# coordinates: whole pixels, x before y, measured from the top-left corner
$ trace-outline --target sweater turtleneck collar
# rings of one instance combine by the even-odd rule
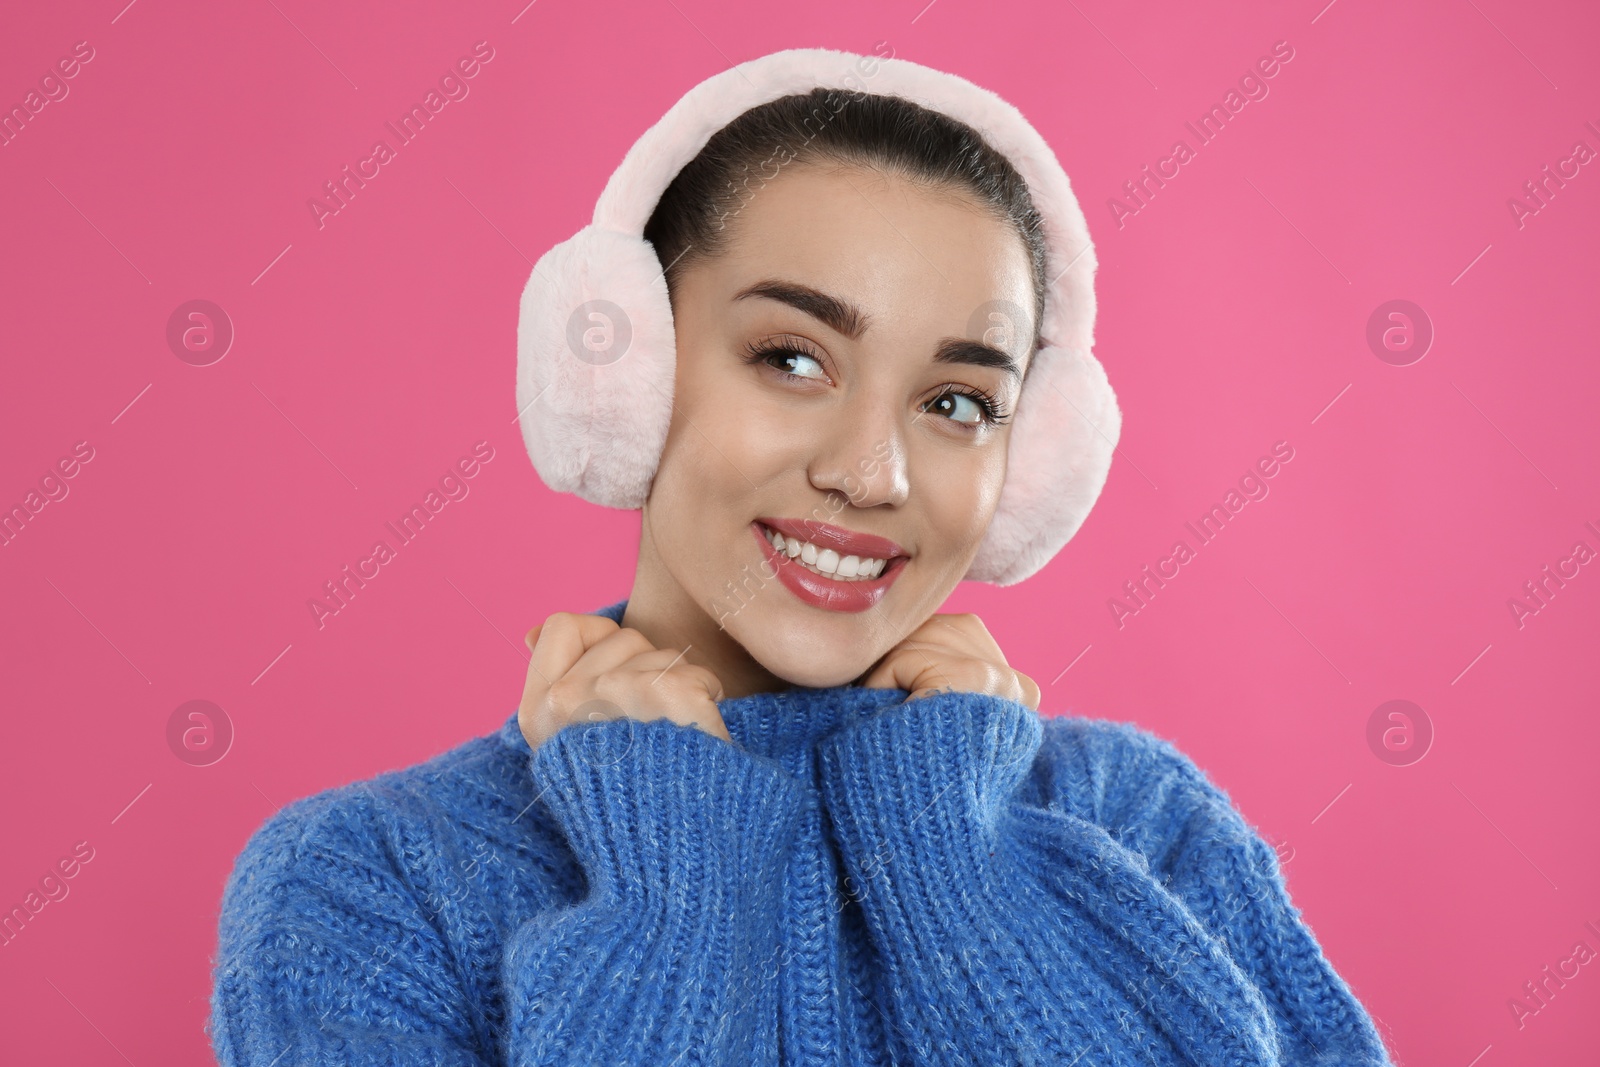
[[[817,741],[892,704],[904,701],[909,694],[905,689],[847,685],[822,688],[795,686],[783,691],[757,693],[718,702],[718,708],[731,737],[742,748],[755,755],[784,760],[809,750]],[[500,732],[512,745],[525,745],[515,712]],[[627,604],[626,599],[593,612],[620,624]]]

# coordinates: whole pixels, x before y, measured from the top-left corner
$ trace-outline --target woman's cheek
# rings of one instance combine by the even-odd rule
[[[989,455],[973,457],[974,462],[963,471],[954,471],[937,480],[948,487],[948,491],[933,497],[929,504],[938,508],[942,528],[949,531],[957,547],[952,552],[952,556],[970,561],[977,551],[997,510],[1005,475],[1004,454],[1002,450],[997,459]]]

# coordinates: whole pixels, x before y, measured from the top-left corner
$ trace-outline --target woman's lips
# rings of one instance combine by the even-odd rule
[[[909,558],[900,554],[888,561],[880,575],[872,579],[840,580],[828,578],[807,569],[796,560],[776,550],[770,541],[761,521],[751,521],[750,528],[762,551],[781,583],[800,600],[809,605],[827,610],[853,613],[868,610],[881,601]]]
[[[820,549],[833,548],[840,556],[853,555],[863,558],[891,560],[895,557],[908,555],[902,547],[888,538],[854,531],[816,520],[760,516],[755,521],[776,531],[785,537],[813,543]]]

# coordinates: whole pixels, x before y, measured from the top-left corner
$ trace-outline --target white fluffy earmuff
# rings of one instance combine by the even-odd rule
[[[524,440],[538,474],[549,487],[607,507],[634,509],[643,506],[663,451],[670,423],[676,364],[674,323],[662,264],[641,234],[666,187],[717,131],[751,107],[819,87],[902,97],[972,126],[1021,173],[1045,225],[1048,281],[1039,348],[1012,422],[1006,478],[997,510],[965,579],[1007,587],[1037,572],[1076,533],[1102,490],[1121,427],[1120,409],[1093,348],[1095,254],[1083,212],[1052,149],[1016,108],[989,91],[957,76],[904,60],[816,48],[783,50],[740,64],[697,84],[637,140],[607,183],[589,225],[542,256],[528,279],[520,304],[516,398]]]

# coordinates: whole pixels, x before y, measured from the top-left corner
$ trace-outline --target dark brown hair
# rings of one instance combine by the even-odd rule
[[[718,255],[726,247],[728,224],[748,197],[790,164],[823,161],[868,166],[938,187],[965,190],[1015,228],[1029,253],[1034,284],[1034,335],[1037,348],[1046,287],[1046,253],[1043,225],[1024,180],[1011,163],[967,124],[898,96],[819,88],[808,93],[785,96],[748,110],[713,135],[699,153],[676,175],[656,205],[642,234],[653,246],[665,270],[669,292],[675,292],[675,278],[690,262]]]

